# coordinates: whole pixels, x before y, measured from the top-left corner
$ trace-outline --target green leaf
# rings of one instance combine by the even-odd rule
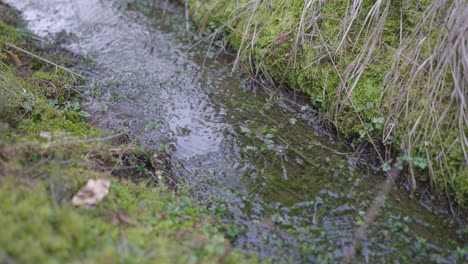
[[[381,167],[382,171],[386,172],[390,171],[391,168],[388,162],[384,163],[381,165]]]
[[[385,119],[382,117],[378,117],[380,118],[372,118],[372,122],[375,124],[383,124]]]
[[[427,160],[425,158],[421,157],[415,157],[413,160],[413,164],[416,168],[423,169],[427,168],[428,164]]]
[[[79,102],[74,102],[70,104],[71,109],[75,111],[81,110],[79,109],[81,108]]]
[[[29,101],[25,101],[22,103],[22,107],[28,112],[32,111],[32,107]]]
[[[56,107],[58,104],[58,100],[56,99],[49,99],[48,101],[48,105],[52,107]]]
[[[241,132],[244,133],[249,133],[250,131],[250,129],[246,127],[242,126],[240,126]]]
[[[91,114],[89,112],[82,110],[78,112],[78,115],[85,118],[90,118],[91,116]]]

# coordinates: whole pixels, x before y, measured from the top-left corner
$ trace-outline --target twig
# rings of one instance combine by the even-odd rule
[[[115,138],[126,134],[124,133],[121,133],[117,134],[102,138],[95,138],[83,140],[73,141],[68,141],[54,144],[48,145],[47,144],[46,148],[60,147],[60,146],[73,145],[84,143],[86,143],[104,141]]]
[[[188,1],[190,0],[185,0],[185,15],[186,31],[189,32],[189,12]]]
[[[12,44],[6,43],[6,45],[10,47],[18,50],[27,54],[28,55],[41,60],[54,66],[79,77],[84,78],[85,78],[84,76],[73,71],[72,70],[65,67],[59,65],[51,61],[39,56],[32,53],[16,46]]]
[[[357,244],[361,242],[365,237],[368,230],[370,226],[378,215],[380,209],[386,197],[390,192],[400,174],[401,174],[401,170],[395,167],[394,167],[387,173],[387,178],[381,187],[377,195],[374,199],[370,207],[366,210],[364,218],[364,222],[356,231],[353,238],[352,243],[350,246],[343,248],[343,252],[344,254],[341,263],[350,263],[353,259],[355,257]]]

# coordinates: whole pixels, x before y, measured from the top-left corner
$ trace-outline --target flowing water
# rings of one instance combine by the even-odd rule
[[[246,252],[252,252],[276,262],[336,262],[342,257],[342,248],[350,243],[353,232],[362,222],[363,211],[369,206],[383,178],[360,159],[353,156],[349,148],[321,131],[315,124],[316,116],[310,106],[293,103],[286,97],[265,92],[243,79],[231,76],[231,62],[226,58],[210,59],[213,49],[191,46],[193,38],[187,38],[182,11],[164,2],[152,1],[155,6],[112,0],[6,0],[21,12],[30,30],[39,36],[59,41],[67,48],[97,62],[91,81],[88,106],[101,126],[117,130],[126,130],[138,138],[145,147],[152,149],[172,149],[175,162],[175,171],[202,201],[218,213],[233,227],[229,234],[235,246]],[[429,204],[408,199],[406,191],[394,190],[384,203],[382,211],[357,252],[356,262],[421,262],[425,260],[448,263],[468,261],[462,250],[467,250],[466,229],[455,230],[454,224]]]

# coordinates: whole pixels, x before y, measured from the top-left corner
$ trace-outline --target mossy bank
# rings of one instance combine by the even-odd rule
[[[165,179],[169,170],[165,153],[149,153],[123,135],[114,137],[90,125],[88,121],[90,114],[80,106],[85,80],[62,67],[76,68],[81,59],[63,50],[50,46],[31,35],[21,27],[22,23],[15,12],[0,2],[0,217],[1,232],[0,239],[0,263],[67,263],[71,262],[90,263],[234,263],[245,262],[246,258],[233,249],[222,231],[228,230],[210,210],[199,205],[183,187]],[[110,193],[93,208],[71,206],[71,199],[88,179],[107,178],[111,180]],[[53,65],[25,53],[20,49],[57,63]]]
[[[467,43],[466,38],[467,23],[462,21],[468,13],[468,6],[462,1],[384,1],[370,2],[339,0],[327,1],[299,1],[281,0],[261,1],[189,0],[190,17],[198,26],[198,32],[208,40],[215,36],[222,41],[219,46],[227,44],[237,52],[235,67],[242,66],[258,79],[305,94],[313,105],[322,113],[324,123],[351,141],[357,150],[364,143],[373,147],[384,172],[392,166],[403,167],[413,191],[419,186],[430,186],[431,190],[455,204],[468,207],[468,139],[467,93],[466,58]]]

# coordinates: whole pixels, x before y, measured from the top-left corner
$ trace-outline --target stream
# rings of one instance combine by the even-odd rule
[[[342,257],[342,248],[350,244],[355,229],[362,223],[364,212],[370,205],[384,179],[383,175],[364,160],[357,157],[347,145],[334,139],[320,128],[318,117],[311,106],[275,92],[268,92],[246,79],[232,73],[232,58],[220,56],[213,60],[216,49],[208,47],[210,40],[196,46],[185,30],[184,11],[163,1],[140,1],[136,3],[120,0],[6,0],[10,5],[20,10],[31,31],[41,37],[54,41],[96,64],[90,77],[87,105],[100,126],[117,131],[126,131],[138,138],[145,147],[154,150],[170,150],[174,159],[174,171],[200,200],[232,226],[229,235],[236,247],[247,253],[251,252],[273,262],[300,263],[308,262],[319,263],[338,262]],[[413,262],[460,263],[468,261],[461,251],[467,249],[466,230],[459,228],[456,222],[427,201],[409,200],[406,189],[395,189],[384,203],[380,214],[369,230],[367,237],[357,249],[356,263],[398,263]]]

